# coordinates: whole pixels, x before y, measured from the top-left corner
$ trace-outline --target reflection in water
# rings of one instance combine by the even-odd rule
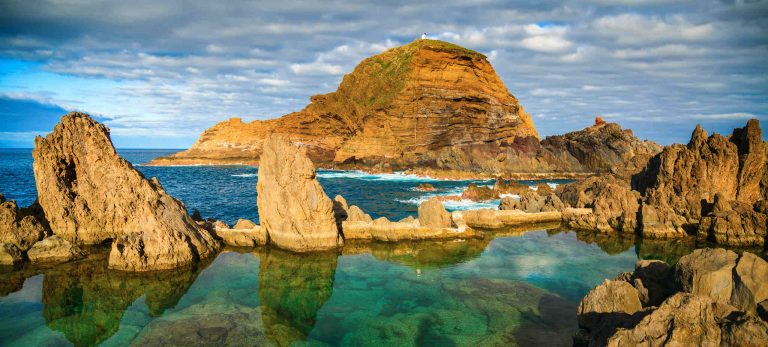
[[[691,240],[655,241],[622,236],[563,230],[554,225],[537,226],[547,231],[529,232],[515,228],[487,233],[485,239],[383,243],[347,243],[339,255],[335,253],[299,254],[270,249],[242,250],[220,254],[212,264],[184,271],[133,274],[107,270],[105,256],[46,269],[29,267],[0,274],[0,323],[0,344],[51,345],[69,342],[79,347],[96,344],[153,346],[182,345],[336,345],[359,346],[401,345],[570,345],[574,330],[576,305],[591,287],[620,272],[631,270],[637,258],[656,258],[672,263],[699,245]]]
[[[320,309],[332,295],[338,254],[332,252],[315,254],[298,254],[276,250],[268,250],[261,256],[259,278],[259,296],[261,304],[261,311],[267,338],[277,346],[287,346],[296,341],[303,341],[315,325],[317,314]]]
[[[452,240],[432,241],[409,241],[393,243],[376,242],[372,243],[348,243],[343,250],[344,255],[370,253],[377,259],[401,264],[417,270],[426,269],[435,269],[460,263],[468,262],[480,256],[489,243],[491,238],[483,239]]]
[[[130,304],[143,295],[151,316],[159,316],[168,308],[174,306],[197,277],[200,269],[193,269],[136,274],[121,272],[107,269],[106,261],[101,260],[64,264],[45,271],[42,291],[43,315],[47,324],[51,329],[62,332],[75,346],[90,346],[99,344],[111,336],[117,331],[124,312]]]

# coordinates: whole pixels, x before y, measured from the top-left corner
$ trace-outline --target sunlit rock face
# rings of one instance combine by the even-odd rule
[[[484,55],[449,43],[435,40],[420,40],[382,53],[363,60],[350,74],[346,75],[334,93],[313,96],[305,109],[272,120],[243,123],[239,118],[222,122],[205,131],[191,149],[157,161],[153,164],[232,162],[257,162],[262,153],[264,140],[272,132],[287,132],[293,141],[304,144],[311,159],[317,163],[349,163],[372,164],[384,162],[396,164],[426,164],[437,160],[436,154],[439,150],[453,147],[472,148],[484,151],[488,148],[498,148],[504,143],[512,143],[519,138],[531,138],[538,143],[538,135],[529,116],[516,99],[507,89]]]
[[[280,248],[301,252],[333,249],[343,244],[343,239],[339,233],[335,217],[333,203],[317,180],[314,166],[303,150],[297,147],[282,135],[271,135],[265,144],[257,184],[257,200],[261,226],[266,231],[270,243]]]
[[[44,138],[39,136],[35,140],[35,147],[33,151],[35,180],[37,186],[39,203],[44,211],[53,233],[72,242],[83,244],[93,244],[113,240],[113,250],[109,260],[110,267],[131,271],[143,271],[165,269],[186,265],[213,255],[218,250],[218,243],[191,219],[181,202],[168,195],[157,180],[148,180],[129,163],[116,153],[110,138],[108,129],[85,114],[74,112],[64,116],[51,133]]]

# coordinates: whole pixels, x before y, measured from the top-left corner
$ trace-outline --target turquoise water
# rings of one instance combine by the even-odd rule
[[[576,327],[576,308],[581,297],[604,279],[632,269],[637,258],[660,258],[672,263],[695,247],[690,241],[644,241],[541,227],[536,231],[507,230],[491,233],[483,240],[399,243],[348,243],[341,251],[310,255],[298,255],[271,249],[228,249],[209,262],[190,269],[146,274],[129,274],[106,269],[106,250],[94,249],[88,260],[47,268],[0,269],[0,346],[60,345],[91,346],[155,345],[394,346],[570,346]],[[255,167],[187,167],[161,168],[137,166],[146,176],[157,176],[168,192],[184,201],[187,207],[232,223],[240,216],[256,220]],[[320,180],[329,195],[341,194],[373,215],[397,219],[416,212],[416,203],[430,195],[413,189],[426,180],[402,175],[369,175],[357,172],[319,171]],[[29,150],[0,150],[0,192],[26,206],[35,199]],[[120,151],[136,165],[170,151]],[[471,182],[430,181],[443,194],[453,194]],[[482,205],[461,201],[450,208],[474,208]]]

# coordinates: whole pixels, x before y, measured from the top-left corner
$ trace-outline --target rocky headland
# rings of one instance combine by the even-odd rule
[[[311,97],[310,102],[304,109],[276,119],[246,123],[237,117],[217,124],[205,131],[190,149],[170,156],[153,160],[149,165],[228,164],[259,164],[265,141],[272,132],[284,133],[291,141],[302,144],[311,160],[319,167],[385,172],[407,170],[434,177],[470,177],[545,178],[549,177],[572,178],[607,170],[636,156],[646,159],[661,150],[654,142],[638,140],[631,132],[614,123],[606,123],[601,119],[589,128],[541,140],[530,117],[517,100],[507,89],[484,55],[450,43],[436,40],[419,40],[363,60],[352,72],[345,76],[335,92]]]

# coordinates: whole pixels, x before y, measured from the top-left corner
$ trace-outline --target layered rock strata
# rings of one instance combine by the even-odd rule
[[[685,256],[672,268],[659,261],[638,261],[634,272],[621,274],[614,279],[595,287],[582,301],[579,307],[579,325],[583,330],[575,339],[577,344],[594,346],[655,345],[684,345],[759,346],[768,340],[768,322],[758,316],[757,307],[766,300],[768,284],[763,278],[768,275],[768,262],[746,251],[740,258],[735,252],[719,249],[701,249]]]
[[[343,246],[343,240],[336,223],[333,203],[317,180],[314,165],[306,154],[305,148],[299,148],[293,145],[286,135],[273,134],[265,141],[258,174],[257,191],[258,210],[261,223],[270,243],[278,247],[299,252],[327,250]]]
[[[190,149],[170,156],[153,160],[150,165],[239,163],[259,163],[265,140],[272,132],[285,132],[292,141],[303,143],[311,159],[318,165],[379,171],[426,168],[449,172],[490,173],[504,175],[543,173],[549,177],[569,177],[573,174],[603,172],[635,157],[647,158],[661,150],[657,144],[636,139],[630,130],[623,130],[617,124],[600,122],[586,129],[540,140],[531,119],[515,97],[509,92],[484,55],[450,43],[434,40],[419,40],[365,59],[349,74],[345,76],[335,92],[311,97],[310,102],[304,109],[276,119],[246,123],[237,117],[217,124],[205,131]]]
[[[208,232],[202,229],[190,218],[181,202],[168,195],[156,179],[148,180],[129,163],[117,154],[110,139],[108,129],[85,114],[74,112],[64,116],[51,133],[44,138],[39,136],[35,140],[35,147],[33,151],[35,180],[37,186],[39,203],[54,234],[70,242],[78,244],[94,244],[112,240],[112,249],[109,259],[109,267],[130,271],[143,271],[167,269],[186,265],[215,254],[219,245]]]

